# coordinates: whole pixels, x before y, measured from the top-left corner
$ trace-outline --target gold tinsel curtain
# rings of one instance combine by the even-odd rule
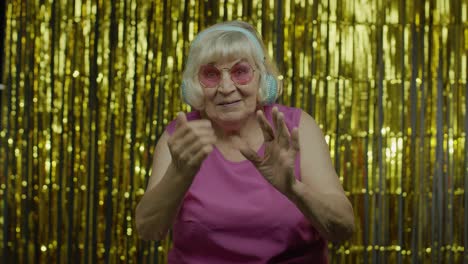
[[[468,238],[467,186],[468,76],[468,2],[463,0],[406,0],[388,1],[354,0],[350,1],[260,0],[254,1],[146,0],[7,0],[4,4],[4,40],[0,119],[0,259],[6,263],[146,263],[165,262],[170,238],[161,243],[141,242],[135,233],[134,210],[145,189],[149,175],[153,148],[165,126],[179,110],[190,110],[180,101],[179,90],[181,72],[190,42],[198,31],[218,21],[240,19],[253,23],[262,34],[269,51],[277,60],[286,82],[282,103],[302,108],[314,116],[324,131],[337,171],[355,210],[357,231],[351,240],[341,245],[330,245],[331,263],[468,263],[464,246]]]

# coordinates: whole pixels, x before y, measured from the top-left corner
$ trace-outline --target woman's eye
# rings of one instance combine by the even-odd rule
[[[239,69],[235,69],[234,72],[235,75],[240,75],[245,74],[249,71],[247,69],[241,68],[237,68]]]
[[[205,71],[205,76],[208,78],[216,78],[218,76],[217,72],[213,71],[207,71],[206,73]]]

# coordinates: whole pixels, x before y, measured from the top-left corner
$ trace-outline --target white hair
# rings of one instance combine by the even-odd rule
[[[221,59],[246,59],[254,63],[260,75],[259,89],[258,94],[258,103],[264,104],[267,96],[267,85],[263,77],[268,74],[273,76],[277,81],[277,97],[282,93],[282,82],[278,78],[278,72],[276,66],[269,57],[260,38],[251,25],[245,22],[236,21],[217,24],[202,31],[192,43],[188,57],[182,77],[184,86],[183,97],[189,105],[198,110],[204,109],[204,93],[198,79],[198,72],[201,65],[218,61]],[[224,26],[230,26],[237,27],[250,31],[259,43],[252,43],[252,38],[247,36],[242,32],[233,30],[229,30]],[[258,50],[259,45],[262,49],[262,54]],[[217,26],[221,29],[216,30]]]

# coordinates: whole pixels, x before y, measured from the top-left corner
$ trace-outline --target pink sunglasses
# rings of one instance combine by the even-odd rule
[[[199,80],[203,87],[208,88],[214,88],[218,86],[222,79],[222,71],[224,70],[228,71],[231,79],[235,84],[241,85],[245,85],[251,82],[254,76],[254,71],[248,62],[240,61],[234,65],[230,68],[219,69],[212,64],[202,65],[199,70],[198,76]]]

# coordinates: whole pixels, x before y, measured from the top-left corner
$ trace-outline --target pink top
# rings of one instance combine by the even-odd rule
[[[328,263],[327,243],[318,233],[294,204],[267,182],[249,161],[233,162],[225,159],[219,150],[215,147],[213,152],[206,158],[187,193],[173,227],[173,247],[169,253],[168,263],[198,263],[202,264],[219,263]],[[280,105],[276,105],[285,116],[285,120],[289,130],[299,125],[301,110]],[[193,120],[201,118],[199,112],[195,111],[187,114],[187,120]],[[264,110],[268,121],[272,124],[271,114],[272,106],[266,106]],[[300,159],[298,154],[295,167],[297,178],[300,179]],[[167,129],[170,134],[175,130],[175,121],[168,125]],[[257,152],[263,155],[264,145]]]

